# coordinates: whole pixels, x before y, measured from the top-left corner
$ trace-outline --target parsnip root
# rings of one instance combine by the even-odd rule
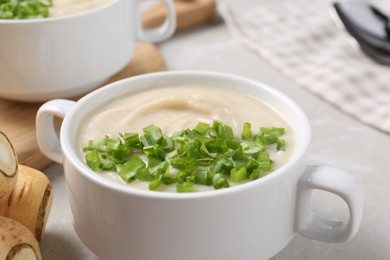
[[[46,175],[39,171],[26,166],[20,165],[18,163],[16,155],[11,143],[5,134],[0,131],[0,216],[11,218],[21,223],[33,233],[38,241],[41,239],[49,212],[50,212],[52,196],[52,188]]]
[[[11,143],[7,137],[4,133],[0,131],[0,216],[4,215],[6,207],[5,206],[8,200],[8,196],[14,187],[17,181],[18,163],[17,159],[16,154]]]
[[[50,211],[52,199],[52,188],[46,175],[39,171],[29,167],[21,165],[19,165],[18,180],[13,190],[10,195],[8,202],[8,211],[5,216],[13,219],[25,225],[36,237],[38,241],[42,238],[42,236],[48,215]]]
[[[31,231],[18,222],[14,220],[0,216],[0,260],[42,260],[41,254],[38,243]]]

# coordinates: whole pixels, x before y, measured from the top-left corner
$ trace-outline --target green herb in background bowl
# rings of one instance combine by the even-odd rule
[[[272,161],[270,157],[270,151],[285,151],[285,141],[280,138],[284,133],[284,128],[268,127],[263,127],[253,135],[250,122],[244,123],[241,138],[236,139],[231,127],[219,121],[215,120],[212,125],[200,122],[192,129],[187,129],[177,132],[170,136],[164,135],[161,129],[153,124],[143,128],[143,136],[136,133],[121,133],[118,138],[105,137],[97,140],[88,140],[84,143],[83,150],[86,164],[94,171],[109,171],[116,172],[125,182],[130,183],[134,181],[149,182],[149,190],[156,190],[161,184],[170,185],[176,185],[176,192],[195,192],[195,185],[202,185],[211,186],[215,189],[227,188],[232,183],[239,183],[253,180],[263,177],[271,171]]]
[[[53,4],[52,0],[0,0],[0,19],[17,19],[40,18],[45,18],[49,17],[49,9]]]

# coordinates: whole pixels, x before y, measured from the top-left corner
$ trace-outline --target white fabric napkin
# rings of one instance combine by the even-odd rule
[[[374,62],[357,48],[351,45],[351,38],[345,30],[340,30],[335,24],[330,14],[332,3],[325,0],[296,0],[290,2],[256,3],[253,7],[243,11],[233,7],[226,2],[219,2],[219,11],[232,34],[243,44],[254,51],[270,64],[303,87],[345,112],[361,121],[385,132],[390,134],[390,66],[381,65]],[[390,1],[377,1],[373,3],[381,9],[390,14]]]

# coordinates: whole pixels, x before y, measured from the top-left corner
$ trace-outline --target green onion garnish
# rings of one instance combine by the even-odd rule
[[[100,169],[101,165],[99,154],[97,151],[91,151],[85,155],[86,163],[92,170],[96,171]]]
[[[149,182],[149,190],[156,190],[162,185],[176,185],[176,192],[194,192],[197,185],[203,185],[212,186],[216,189],[227,188],[232,183],[238,183],[257,179],[266,175],[271,171],[272,163],[269,150],[285,151],[285,141],[279,138],[284,134],[284,128],[269,127],[260,129],[258,133],[252,135],[250,123],[245,121],[240,139],[234,137],[232,128],[219,121],[215,120],[212,125],[201,122],[196,125],[194,129],[187,129],[177,132],[170,136],[165,136],[159,127],[153,124],[143,128],[143,136],[136,133],[120,133],[118,138],[105,137],[100,139],[85,141],[82,150],[85,154],[86,164],[94,171],[110,171],[117,172],[122,179],[127,182],[139,181],[144,182]]]
[[[213,187],[216,189],[226,188],[230,186],[226,178],[223,174],[219,173],[218,173],[213,176],[212,183]]]
[[[198,134],[202,136],[206,134],[206,133],[209,129],[210,127],[207,123],[199,122],[193,130],[196,134]]]
[[[231,171],[231,181],[234,183],[240,182],[241,181],[245,179],[246,179],[247,174],[247,170],[245,166],[240,166],[233,168]]]
[[[0,0],[0,19],[18,19],[39,18],[37,17],[46,18],[49,16],[49,9],[53,4],[52,0]]]
[[[129,161],[126,162],[118,173],[123,179],[129,182],[134,178],[138,171],[146,166],[143,160],[137,155],[133,155],[129,160]]]
[[[195,188],[194,183],[190,182],[182,182],[184,183],[180,183],[176,184],[176,191],[179,192],[194,192],[195,190]]]
[[[150,182],[149,183],[149,190],[156,190],[159,186],[161,182],[162,178],[161,174],[159,177],[154,180]]]
[[[276,150],[279,151],[285,151],[285,140],[278,139],[278,141],[276,143]]]
[[[243,125],[242,139],[245,140],[250,138],[251,134],[251,124],[249,122],[245,122]]]

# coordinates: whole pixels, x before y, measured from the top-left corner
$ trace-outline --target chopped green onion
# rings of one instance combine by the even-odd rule
[[[248,179],[251,180],[255,180],[259,178],[259,173],[260,173],[259,169],[254,170],[249,176]]]
[[[240,149],[241,145],[240,143],[234,140],[227,140],[225,141],[228,148],[229,149],[233,150],[237,150]]]
[[[237,164],[244,164],[248,162],[249,160],[248,156],[244,153],[245,152],[241,150],[237,150],[233,152],[231,156],[233,161]]]
[[[113,151],[118,150],[119,146],[121,143],[119,139],[110,139],[108,140],[107,140],[106,144],[108,152],[109,151]]]
[[[95,147],[93,145],[93,140],[86,140],[83,145],[82,151],[85,152],[95,150]]]
[[[114,157],[118,159],[122,159],[128,157],[132,152],[132,148],[125,145],[119,144],[117,148],[113,150],[111,150],[112,148],[112,146],[109,150],[107,146],[107,150],[110,152],[111,151]]]
[[[0,19],[21,19],[36,18],[40,17],[47,18],[49,15],[49,7],[53,6],[52,0],[47,1],[45,0],[0,0]]]
[[[144,154],[146,154],[148,156],[153,156],[158,157],[159,153],[159,147],[158,149],[157,145],[151,145],[147,146],[144,146],[143,149]]]
[[[247,174],[246,167],[244,166],[238,166],[240,167],[236,167],[231,170],[231,180],[234,184],[235,183],[239,182],[245,179]]]
[[[184,183],[185,179],[188,175],[188,173],[184,171],[181,171],[177,172],[176,176],[178,180],[178,182],[182,183],[183,181]]]
[[[164,138],[160,146],[160,149],[166,152],[172,152],[174,149],[174,140],[171,138]]]
[[[251,136],[251,124],[249,122],[245,122],[243,125],[242,139],[245,140],[250,138]]]
[[[248,146],[244,149],[243,150],[244,154],[248,155],[252,155],[260,152],[262,149],[261,147],[254,145],[250,146]]]
[[[279,139],[276,143],[276,151],[285,151],[285,140],[283,140]]]
[[[270,171],[271,166],[271,162],[270,160],[268,161],[260,161],[259,164],[259,168],[262,172],[266,172]]]
[[[144,135],[140,137],[140,140],[142,144],[144,147],[151,146],[155,144],[155,142],[152,136],[150,135]]]
[[[214,160],[213,158],[209,157],[205,158],[200,158],[196,160],[199,167],[200,166],[210,166],[211,164]]]
[[[210,136],[220,138],[226,140],[233,140],[234,138],[233,131],[231,127],[226,125],[221,122],[217,120],[214,120],[212,128],[210,130]]]
[[[210,141],[205,144],[206,147],[208,152],[211,153],[224,153],[228,151],[228,148],[226,143],[225,140],[217,139],[215,139]]]
[[[267,152],[262,152],[258,154],[256,159],[261,162],[262,161],[269,161],[270,159],[269,153]]]
[[[184,136],[187,137],[192,140],[196,138],[197,137],[195,133],[190,129],[186,129],[185,131],[184,129]]]
[[[190,157],[183,157],[181,158],[172,158],[174,159],[170,160],[170,164],[177,169],[183,171],[188,172],[192,172],[197,168],[197,164],[195,159]]]
[[[284,134],[284,128],[278,128],[274,127],[270,128],[265,127],[261,127],[260,130],[261,133],[272,135],[280,136]]]
[[[168,171],[170,166],[168,162],[164,161],[162,162],[160,162],[157,166],[150,168],[151,174],[155,176],[160,175],[165,175],[167,171]]]
[[[252,173],[255,169],[259,167],[259,162],[252,158],[250,158],[246,166],[246,169],[248,173]]]
[[[264,133],[258,136],[261,144],[267,145],[274,144],[276,143],[278,139],[277,135],[270,133]]]
[[[161,182],[162,178],[161,174],[158,178],[149,182],[149,190],[156,190],[159,186]]]
[[[208,153],[204,152],[195,142],[190,141],[184,145],[185,153],[186,151],[187,156],[197,159],[203,158],[207,158],[209,157]]]
[[[285,151],[285,141],[278,138],[284,134],[284,129],[272,127],[260,128],[260,131],[252,136],[250,122],[244,123],[241,140],[234,138],[233,131],[231,127],[215,119],[212,125],[200,122],[192,129],[187,129],[177,132],[170,136],[165,136],[159,127],[153,124],[143,128],[143,136],[136,133],[129,133],[119,134],[119,138],[112,138],[108,136],[94,140],[86,140],[82,147],[85,157],[86,164],[94,171],[114,171],[123,179],[128,182],[136,181],[149,182],[149,190],[156,190],[161,184],[170,185],[176,184],[177,192],[194,192],[196,185],[203,185],[212,186],[216,189],[226,188],[230,186],[229,182],[236,183],[258,179],[268,174],[271,170],[272,162],[269,151],[276,148],[276,151]]]
[[[233,163],[231,159],[229,158],[224,157],[220,158],[216,158],[212,165],[210,166],[210,170],[217,173],[229,174],[231,169],[233,168]]]
[[[204,185],[208,185],[208,175],[207,170],[198,170],[194,172],[195,176],[195,183]]]
[[[166,185],[170,185],[178,182],[178,179],[177,178],[173,176],[166,175],[162,177],[162,182]]]
[[[180,193],[189,192],[194,192],[195,190],[195,188],[194,183],[188,182],[184,182],[182,183],[177,183],[176,186],[176,191]]]
[[[111,161],[107,161],[109,162],[105,162],[101,163],[100,168],[105,171],[110,171],[115,169],[115,164]]]
[[[122,137],[126,145],[130,147],[135,147],[139,148],[141,146],[141,142],[139,138],[139,134],[137,133],[124,133],[124,134],[120,136]]]
[[[224,176],[223,174],[218,173],[213,176],[212,183],[213,187],[216,189],[226,188],[230,186],[227,180]]]
[[[161,160],[153,156],[149,156],[147,157],[148,161],[148,166],[149,168],[157,166],[161,163]]]
[[[202,136],[206,134],[206,133],[209,129],[210,128],[209,124],[201,122],[199,122],[195,127],[193,130],[193,131]]]
[[[118,173],[121,177],[123,179],[128,182],[133,178],[140,169],[145,168],[145,164],[141,158],[137,155],[135,155],[131,157],[130,160],[125,163],[122,168]]]
[[[151,174],[150,169],[148,168],[140,168],[140,169],[136,171],[135,177],[140,181],[147,182],[149,182],[155,179],[155,176]]]
[[[97,151],[92,151],[88,153],[87,153],[85,157],[86,159],[86,163],[91,169],[95,171],[99,170],[100,166],[100,160],[99,155]]]
[[[163,139],[163,137],[162,132],[160,128],[153,124],[150,125],[142,129],[144,133],[144,136],[150,136],[154,142],[160,144]]]

